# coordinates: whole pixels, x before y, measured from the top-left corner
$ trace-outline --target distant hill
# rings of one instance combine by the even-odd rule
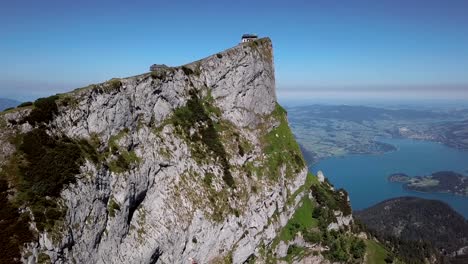
[[[364,106],[340,105],[312,105],[310,106],[306,106],[294,107],[294,110],[299,111],[309,116],[313,116],[314,118],[335,119],[356,122],[372,121],[377,120],[412,120],[435,119],[451,119],[465,117],[466,111],[446,112],[422,110],[406,109],[388,109]]]
[[[447,255],[451,255],[463,248],[468,246],[468,223],[464,217],[459,214],[446,204],[440,201],[434,200],[429,200],[413,197],[401,197],[399,198],[389,199],[362,211],[355,212],[355,216],[367,226],[372,231],[383,236],[391,236],[396,237],[404,241],[426,241],[430,243],[442,253]]]
[[[10,107],[15,107],[21,103],[19,102],[14,100],[2,98],[0,98],[0,111],[2,111]]]
[[[426,133],[431,133],[439,141],[451,147],[462,149],[468,149],[468,120],[462,120],[464,121],[445,122],[431,128],[427,129]]]
[[[303,148],[309,152],[308,162],[313,163],[325,158],[350,154],[380,154],[395,150],[395,147],[383,142],[379,142],[379,139],[394,138],[406,138],[439,142],[454,148],[468,150],[468,109],[458,109],[424,108],[398,109],[394,108],[390,109],[364,106],[344,105],[312,105],[308,106],[287,107],[289,120],[296,138]]]

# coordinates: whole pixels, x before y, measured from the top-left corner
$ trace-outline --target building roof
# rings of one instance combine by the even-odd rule
[[[242,38],[257,38],[259,37],[255,34],[244,34],[243,33]]]
[[[154,64],[150,66],[150,71],[154,71],[162,69],[168,68],[168,66],[164,64]]]

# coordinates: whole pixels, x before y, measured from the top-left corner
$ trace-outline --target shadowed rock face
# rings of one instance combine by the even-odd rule
[[[63,221],[40,233],[37,242],[30,242],[23,252],[23,262],[46,256],[56,263],[185,263],[190,257],[201,263],[222,259],[231,259],[235,263],[241,263],[258,252],[259,246],[269,244],[291,216],[303,193],[298,193],[291,203],[285,203],[304,182],[307,170],[297,145],[296,159],[282,160],[274,170],[269,169],[269,159],[265,152],[269,144],[266,136],[286,119],[276,102],[272,43],[266,38],[239,45],[220,53],[180,67],[158,69],[153,72],[78,89],[57,99],[58,115],[38,129],[45,129],[48,134],[75,142],[87,141],[95,150],[87,152],[75,181],[63,189],[58,200],[66,212]],[[0,133],[0,142],[4,151],[0,153],[3,165],[15,148],[8,139],[12,133],[27,133],[34,128],[25,119],[33,110],[27,108],[3,115],[3,127],[16,132]]]

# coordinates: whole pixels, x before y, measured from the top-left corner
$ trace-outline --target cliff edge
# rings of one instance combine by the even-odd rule
[[[276,102],[272,44],[268,37],[239,45],[201,60],[178,67],[164,68],[133,77],[112,80],[36,101],[34,105],[7,111],[0,115],[0,190],[2,207],[7,208],[12,216],[6,226],[5,236],[17,236],[14,242],[4,244],[2,250],[11,252],[6,257],[20,262],[85,263],[188,263],[191,259],[201,263],[238,263],[286,258],[292,249],[312,245],[302,238],[303,234],[317,231],[320,215],[323,232],[345,228],[353,222],[346,194],[334,191],[328,183],[319,183],[315,177],[309,174],[300,150],[289,128],[285,111]],[[322,261],[321,252],[326,249],[316,245],[317,256],[310,257]],[[321,209],[313,220],[312,207]]]

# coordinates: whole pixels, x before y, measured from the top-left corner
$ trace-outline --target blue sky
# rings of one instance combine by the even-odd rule
[[[235,45],[242,33],[254,33],[272,38],[274,44],[277,85],[279,97],[302,97],[306,94],[334,97],[411,96],[468,98],[468,1],[461,0],[439,1],[430,0],[420,1],[384,0],[350,1],[300,1],[296,0],[282,1],[157,1],[107,1],[53,1],[49,0],[33,1],[16,0],[0,2],[0,97],[28,100],[119,77],[131,76],[147,71],[150,64],[163,63],[174,66],[190,62]]]

